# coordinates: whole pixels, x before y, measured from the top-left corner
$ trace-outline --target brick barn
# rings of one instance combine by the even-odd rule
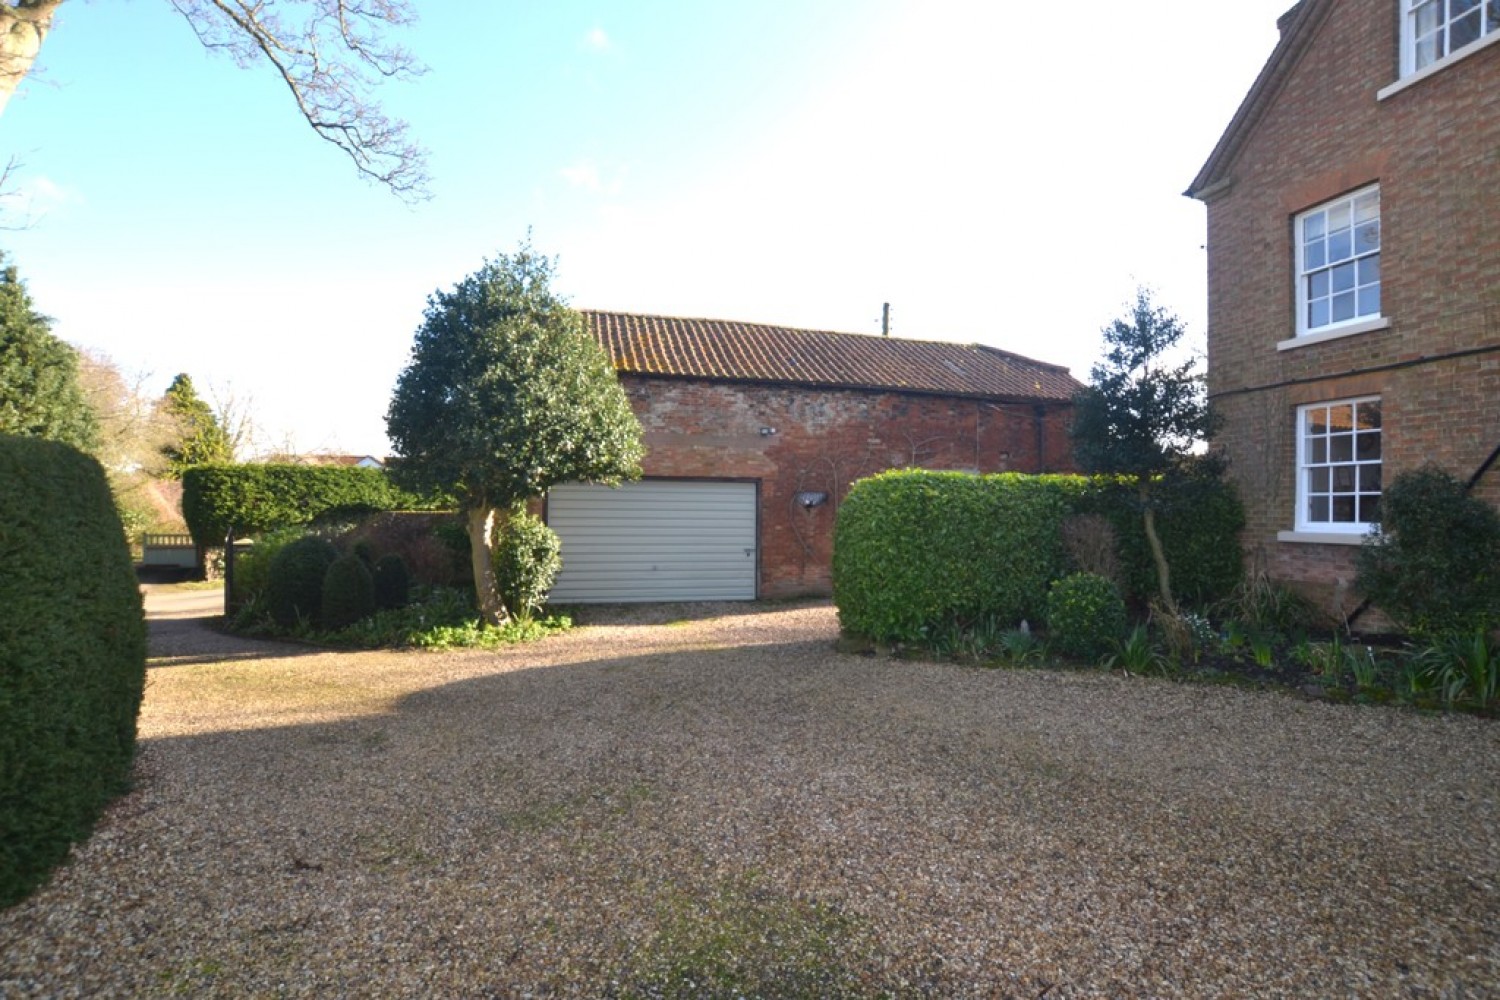
[[[1070,399],[1081,387],[1064,368],[989,347],[785,328],[758,324],[584,311],[593,333],[608,351],[645,434],[644,480],[618,489],[571,484],[553,489],[545,505],[547,519],[563,540],[564,566],[551,597],[560,602],[754,599],[829,594],[834,518],[840,502],[855,480],[884,470],[911,466],[977,472],[1051,472],[1071,470]]]

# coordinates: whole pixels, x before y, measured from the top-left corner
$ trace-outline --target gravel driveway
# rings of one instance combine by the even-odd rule
[[[46,889],[0,916],[0,996],[449,997],[656,995],[1083,997],[1500,997],[1500,725],[1482,720],[1306,702],[1288,696],[1083,673],[993,671],[838,654],[830,606],[722,604],[603,610],[577,632],[496,653],[332,653],[221,637],[191,618],[156,619],[136,786]]]

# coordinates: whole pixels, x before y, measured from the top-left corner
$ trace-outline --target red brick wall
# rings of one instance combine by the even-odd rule
[[[1491,46],[1381,101],[1375,95],[1398,77],[1399,29],[1396,0],[1340,0],[1332,10],[1266,113],[1225,172],[1233,180],[1225,192],[1209,199],[1209,389],[1227,422],[1220,439],[1247,505],[1246,548],[1274,576],[1350,606],[1354,548],[1278,541],[1276,533],[1293,529],[1295,494],[1294,414],[1296,405],[1368,393],[1382,396],[1385,479],[1430,461],[1467,480],[1500,441],[1500,45]],[[1282,351],[1275,346],[1295,333],[1293,216],[1341,193],[1378,181],[1382,200],[1382,310],[1390,328]],[[1500,469],[1483,481],[1478,494],[1500,504]],[[1443,360],[1444,355],[1477,348],[1481,353]]]
[[[850,390],[822,390],[621,375],[622,383],[642,424],[647,450],[642,469],[648,477],[758,480],[760,484],[760,595],[765,598],[830,592],[832,532],[837,505],[855,480],[887,469],[911,466],[976,471],[1071,471],[1070,407],[1052,403],[1041,414],[1032,404],[1000,404],[975,400]],[[828,492],[831,501],[809,511],[795,502],[798,491]]]

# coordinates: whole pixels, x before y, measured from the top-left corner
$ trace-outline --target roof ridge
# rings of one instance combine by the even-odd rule
[[[710,324],[732,329],[741,328],[864,339],[873,342],[897,342],[905,344],[973,348],[987,351],[1039,366],[1068,371],[1066,366],[1040,360],[1015,352],[974,341],[939,340],[791,326],[781,324],[703,317],[675,316],[653,313],[626,312],[615,310],[580,308],[578,312],[588,315],[623,317],[658,322],[664,321],[673,322]]]

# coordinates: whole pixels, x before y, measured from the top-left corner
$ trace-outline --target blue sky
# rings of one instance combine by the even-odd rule
[[[163,389],[177,371],[252,410],[264,447],[384,454],[384,413],[427,299],[532,232],[537,250],[559,257],[558,286],[576,306],[878,333],[881,303],[891,301],[895,336],[985,343],[1070,367],[1083,380],[1100,351],[1100,331],[1145,283],[1202,338],[1206,309],[1203,207],[1181,196],[1276,42],[1275,19],[1292,0],[1161,0],[1153,4],[823,0],[747,3],[418,1],[419,24],[400,35],[430,72],[382,90],[384,102],[430,151],[434,198],[413,208],[359,179],[342,153],[313,136],[273,77],[205,52],[166,0],[71,0],[62,7],[35,73],[0,117],[0,155],[20,159],[10,211],[29,203],[33,225],[0,236],[57,334]]]

